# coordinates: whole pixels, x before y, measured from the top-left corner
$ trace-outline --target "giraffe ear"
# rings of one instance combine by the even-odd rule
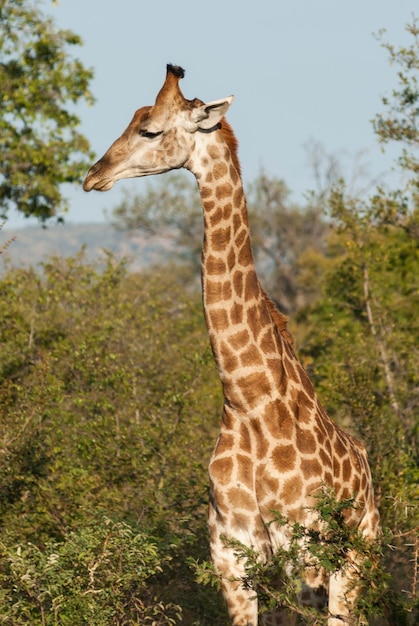
[[[229,97],[207,103],[204,104],[194,109],[191,114],[191,121],[193,126],[193,130],[197,130],[199,128],[204,130],[208,130],[217,125],[224,116],[231,104],[234,98],[233,96],[229,96]]]

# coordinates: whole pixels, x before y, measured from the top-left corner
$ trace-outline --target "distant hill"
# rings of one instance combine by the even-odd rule
[[[0,271],[11,264],[15,266],[30,265],[35,266],[54,255],[66,257],[76,255],[84,245],[87,259],[91,261],[104,258],[104,250],[111,252],[117,259],[128,258],[130,269],[134,271],[147,267],[167,259],[173,244],[169,237],[147,237],[141,234],[118,231],[112,225],[104,223],[98,224],[76,224],[64,223],[43,228],[39,226],[31,226],[18,229],[1,229],[0,234],[0,247],[12,237],[17,237],[0,257]]]

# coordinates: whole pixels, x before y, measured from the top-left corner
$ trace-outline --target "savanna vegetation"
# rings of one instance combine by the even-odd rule
[[[0,277],[0,623],[5,625],[126,626],[130,624],[207,626],[229,624],[216,581],[208,564],[206,513],[208,494],[207,464],[219,430],[221,395],[203,320],[198,273],[202,218],[195,186],[186,176],[169,175],[140,195],[128,198],[114,210],[114,224],[123,229],[163,230],[178,243],[171,263],[137,274],[109,254],[101,265],[87,262],[82,253],[73,258],[49,258],[41,268],[7,268]],[[400,169],[409,181],[397,190],[377,189],[360,199],[350,195],[343,179],[331,177],[326,187],[312,194],[304,207],[292,205],[285,183],[263,172],[247,187],[254,245],[260,276],[280,308],[290,314],[299,354],[332,418],[362,439],[368,450],[384,528],[383,538],[369,555],[363,575],[362,622],[384,626],[414,626],[418,618],[419,491],[418,444],[419,373],[418,344],[418,196],[419,30],[415,21],[408,26],[413,45],[404,49],[382,43],[399,69],[399,84],[373,123],[380,141],[401,143]],[[329,525],[329,540],[323,552],[311,536],[313,553],[333,572],[349,545],[360,551],[369,550],[341,524],[342,506],[327,497],[319,501],[319,511]],[[265,607],[279,601],[294,605],[295,580],[291,579],[279,597],[270,585],[269,574],[273,565],[280,571],[294,557],[292,550],[262,568],[252,553],[237,545],[238,558],[246,558],[250,580],[259,588]],[[1,174],[3,212],[15,201],[20,209],[44,219],[52,214],[53,196],[25,197],[24,185],[7,174],[7,167]],[[11,42],[19,42],[19,25],[11,12],[25,10],[25,1],[2,2],[1,11],[9,11]],[[11,101],[2,121],[9,129],[18,106]],[[323,616],[306,613],[307,624],[323,624]],[[29,135],[39,127],[28,122]],[[305,531],[295,527],[296,540]],[[35,172],[42,184],[42,167]]]

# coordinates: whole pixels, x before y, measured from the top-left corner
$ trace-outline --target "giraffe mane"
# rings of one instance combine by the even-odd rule
[[[232,128],[224,117],[221,122],[221,129],[224,138],[230,150],[233,163],[239,175],[241,176],[241,165],[238,156],[238,141],[236,137]]]
[[[288,317],[279,311],[264,289],[262,289],[263,295],[268,309],[273,321],[284,339],[293,350],[295,346],[295,341],[293,336],[288,327]],[[241,175],[241,167],[238,155],[238,141],[232,128],[225,118],[223,118],[221,124],[221,129],[224,139],[229,147],[233,163],[239,175]]]
[[[281,313],[276,306],[269,297],[265,290],[261,289],[269,312],[275,324],[283,337],[290,347],[294,349],[295,345],[295,340],[288,327],[288,317]]]

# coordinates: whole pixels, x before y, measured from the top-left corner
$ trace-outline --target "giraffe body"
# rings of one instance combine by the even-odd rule
[[[260,285],[254,266],[247,213],[234,134],[224,115],[232,101],[231,97],[205,104],[199,100],[185,100],[177,83],[183,75],[181,68],[169,66],[166,79],[153,107],[139,109],[125,132],[89,171],[84,184],[84,189],[108,190],[117,179],[155,174],[184,166],[196,176],[202,200],[204,219],[204,240],[202,256],[202,285],[204,310],[210,341],[223,389],[224,403],[220,435],[209,465],[210,485],[209,525],[212,559],[222,578],[222,588],[233,626],[258,626],[258,609],[254,591],[242,587],[243,563],[238,561],[220,537],[233,538],[258,551],[263,562],[279,547],[287,547],[290,539],[287,527],[274,522],[274,511],[286,517],[290,524],[296,522],[314,528],[318,521],[312,508],[323,484],[333,489],[338,499],[355,498],[358,507],[347,511],[347,523],[373,539],[379,530],[379,516],[376,508],[370,472],[364,447],[335,424],[320,405],[309,378],[296,357],[285,317],[274,306]],[[328,602],[329,626],[351,623],[351,614],[357,591],[349,591],[352,580],[340,571],[328,580],[322,572],[309,568],[300,596],[301,602],[319,605]],[[296,624],[296,616],[279,609],[264,618],[267,625],[278,626]]]

